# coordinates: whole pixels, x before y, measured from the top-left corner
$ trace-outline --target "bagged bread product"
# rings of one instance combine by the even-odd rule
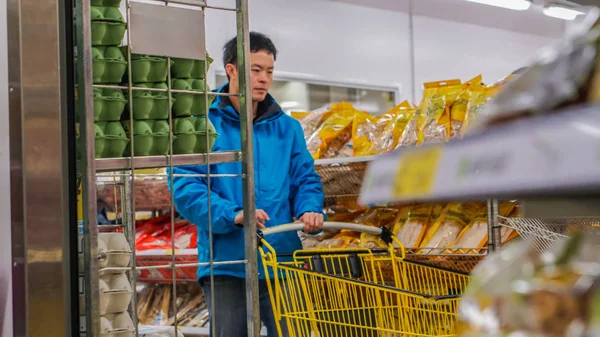
[[[378,121],[379,125],[385,124],[381,132],[377,134],[373,142],[370,153],[372,155],[391,151],[397,148],[402,135],[405,129],[415,114],[416,109],[409,104],[408,101],[404,101],[385,115],[389,116],[389,121],[386,121],[382,116]]]
[[[354,220],[368,209],[364,206],[359,204],[353,200],[343,200],[334,205],[326,207],[324,211],[329,221],[344,222],[350,222]]]
[[[359,240],[361,249],[362,248],[374,249],[377,248],[386,248],[388,247],[386,243],[378,236],[376,236],[366,233],[361,233],[360,239]]]
[[[327,248],[331,249],[334,248],[357,248],[359,245],[359,234],[349,233],[348,232],[342,233],[341,232],[331,238],[321,241],[318,245],[318,247]]]
[[[290,114],[293,118],[299,121],[301,121],[305,118],[309,116],[312,113],[310,112],[304,112],[296,111],[292,111]]]
[[[357,112],[350,103],[342,102],[332,109],[331,114],[307,141],[307,146],[314,159],[325,158],[329,158],[333,157],[351,140],[352,130],[352,123]]]
[[[483,206],[481,203],[451,203],[445,209],[443,213],[433,225],[428,228],[427,233],[420,246],[422,248],[427,248],[432,250],[425,252],[429,254],[439,254],[447,247],[458,238],[460,233],[474,218]],[[432,249],[430,248],[440,248],[438,249]]]
[[[352,133],[352,142],[354,154],[356,156],[362,156],[369,153],[373,142],[377,133],[377,123],[379,118],[387,119],[390,115],[385,114],[378,118],[371,115],[365,112],[357,112],[357,113],[353,122]]]
[[[450,247],[456,249],[463,248],[467,248],[471,249],[476,248],[482,248],[486,246],[488,242],[488,216],[487,207],[482,206],[480,210],[475,218],[459,235],[457,239]],[[506,217],[514,210],[515,202],[510,202],[503,202],[499,204],[499,215]],[[465,253],[460,251],[457,253]]]
[[[467,114],[469,99],[473,90],[481,89],[482,85],[482,75],[479,75],[463,84],[462,89],[456,101],[452,105],[450,109],[450,116],[451,120],[450,131],[450,138],[453,138],[459,136],[464,122]]]
[[[461,90],[461,80],[449,80],[445,81],[424,83],[426,90],[430,89],[432,93],[426,97],[424,97],[424,101],[422,105],[422,111],[417,125],[418,131],[418,139],[417,144],[421,144],[425,142],[430,143],[447,141],[450,136],[450,114],[449,107],[456,101]]]
[[[325,107],[312,111],[309,115],[301,119],[300,122],[305,136],[305,140],[309,140],[307,139],[314,134],[314,133],[324,121],[328,118],[331,113],[329,105]]]
[[[467,111],[463,125],[460,131],[462,135],[466,134],[473,123],[473,122],[481,112],[489,100],[497,94],[499,87],[483,87],[479,88],[473,88],[470,95]]]
[[[436,87],[426,87],[423,94],[423,98],[421,102],[410,119],[409,119],[404,128],[401,132],[398,140],[397,147],[413,146],[417,144],[419,136],[419,132],[418,125],[422,115],[423,115],[423,110],[425,106],[425,102],[432,96],[436,93],[437,89]]]
[[[393,230],[393,234],[402,244],[406,248],[415,248],[419,246],[426,232],[430,216],[433,208],[433,204],[415,204],[417,205],[409,206],[400,210]],[[407,215],[404,222],[404,215]]]
[[[370,209],[365,212],[360,216],[354,220],[354,223],[380,228],[385,227],[389,229],[393,228],[394,221],[398,212],[398,208],[384,207],[375,207]]]

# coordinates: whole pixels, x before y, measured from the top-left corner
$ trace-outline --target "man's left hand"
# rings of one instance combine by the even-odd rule
[[[319,231],[323,226],[324,221],[324,217],[322,213],[307,212],[300,217],[299,221],[304,223],[304,232],[308,234],[309,233],[313,233]]]

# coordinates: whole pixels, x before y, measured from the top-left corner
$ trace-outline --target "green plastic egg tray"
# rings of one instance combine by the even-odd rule
[[[204,115],[200,117],[195,117],[173,118],[173,125],[174,136],[173,147],[173,154],[180,154],[207,153],[211,151],[218,136],[213,125]],[[208,133],[206,131],[208,126]]]
[[[132,106],[133,104],[133,120],[153,120],[168,119],[170,110],[167,93],[162,92],[135,90],[133,93]],[[135,83],[134,87],[154,88],[167,89],[167,83]],[[130,115],[126,114],[126,119],[128,119]],[[174,100],[173,98],[171,104],[173,104]]]
[[[96,158],[109,158],[122,157],[129,140],[126,136],[125,132],[120,122],[97,122],[95,125],[95,144]]]
[[[167,63],[167,58],[147,55],[136,54],[132,54],[131,60],[132,64],[132,81],[135,83],[161,83],[167,81],[168,73],[170,68]],[[127,47],[123,47],[124,54],[126,55]]]
[[[124,97],[123,92],[119,89],[98,88],[94,88],[93,92],[94,96],[94,119],[96,122],[111,121],[119,121],[126,105],[127,101]]]
[[[208,98],[206,94],[176,93],[172,94],[175,99],[172,110],[175,117],[203,116],[207,114],[207,103],[210,107],[211,101],[205,102]],[[205,83],[205,80],[199,79],[172,79],[172,89],[176,90],[205,91],[209,90]]]
[[[91,6],[113,7],[120,7],[121,1],[122,0],[91,0]]]
[[[127,63],[120,48],[115,46],[110,46],[106,47],[92,47],[92,54],[93,80],[94,84],[107,84],[105,83],[116,84],[121,83],[123,76],[127,69]]]
[[[123,40],[127,26],[119,9],[115,7],[104,7],[92,6],[91,11],[91,19],[92,41],[92,46],[106,46],[110,45],[117,46],[121,44]]]
[[[171,74],[173,78],[188,79],[205,79],[205,62],[208,62],[208,67],[212,64],[213,60],[207,53],[206,56],[206,60],[197,60],[178,58],[172,58],[173,63],[171,70]]]
[[[167,120],[146,120],[142,121],[134,121],[133,128],[133,138],[134,156],[165,155],[169,154],[169,142],[170,128]],[[123,121],[123,126],[126,132],[130,134],[129,129],[130,121]],[[130,156],[130,147],[125,149],[125,156]]]

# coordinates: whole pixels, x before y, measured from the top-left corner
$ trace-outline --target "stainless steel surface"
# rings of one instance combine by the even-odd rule
[[[240,103],[242,160],[243,172],[245,176],[243,180],[244,212],[244,220],[245,254],[247,262],[246,267],[246,292],[247,320],[248,336],[260,337],[260,318],[257,314],[259,310],[259,298],[257,268],[257,238],[256,231],[254,175],[253,116],[250,74],[250,51],[248,9],[248,0],[236,0],[237,14],[237,44]]]
[[[131,49],[134,53],[192,59],[204,60],[206,54],[204,41],[205,37],[204,17],[202,11],[193,9],[151,5],[133,1],[129,3],[130,9],[130,20],[127,27],[130,32]]]
[[[100,336],[99,280],[97,255],[98,242],[96,189],[95,164],[95,133],[93,103],[92,72],[91,39],[91,7],[90,0],[76,1],[76,40],[78,60],[77,64],[78,100],[81,121],[80,126],[81,140],[85,145],[81,147],[83,159],[80,163],[79,171],[83,174],[82,184],[83,222],[84,248],[83,248],[85,271],[84,283],[86,313],[79,313],[84,316],[85,328],[80,331],[88,336]]]
[[[138,169],[145,168],[160,168],[169,166],[169,156],[148,156],[146,157],[134,157],[133,160],[129,157],[100,159],[96,159],[96,171],[121,171],[130,169],[132,166]],[[232,162],[239,162],[241,157],[241,152],[237,151],[229,151],[227,152],[215,152],[206,154],[175,155],[171,158],[173,166],[202,165],[209,163],[212,164]]]
[[[11,213],[11,240],[12,286],[12,303],[13,315],[13,335],[19,337],[27,335],[26,325],[27,319],[26,287],[25,280],[25,245],[23,167],[22,113],[21,74],[21,63],[20,0],[7,0],[7,23],[9,98],[9,123],[10,173],[11,197],[10,201]]]
[[[65,123],[66,119],[66,94],[64,22],[64,1],[8,1],[9,70],[11,185],[11,201],[13,241],[14,330],[14,336],[65,336],[70,334],[71,312],[70,265],[71,253],[68,240],[69,218],[68,171]]]
[[[488,251],[492,252],[499,249],[501,245],[501,241],[500,226],[498,222],[498,212],[499,204],[497,199],[489,199],[487,202],[488,224]]]
[[[542,253],[550,249],[558,241],[564,239],[577,232],[582,232],[588,235],[596,235],[600,236],[600,218],[556,219],[516,218],[505,218],[501,218],[504,226],[511,228],[517,231],[520,236],[524,239],[532,242],[537,250]]]

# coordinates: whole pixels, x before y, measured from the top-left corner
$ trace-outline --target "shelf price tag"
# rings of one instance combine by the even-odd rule
[[[427,195],[432,191],[438,167],[442,152],[442,147],[438,146],[432,146],[432,147],[421,149],[404,154],[399,165],[394,182],[394,188],[393,193],[394,197],[399,198],[422,197]]]

